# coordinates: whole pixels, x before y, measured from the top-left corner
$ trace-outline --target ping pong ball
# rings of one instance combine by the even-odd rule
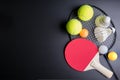
[[[89,20],[93,17],[94,13],[94,12],[93,8],[89,5],[82,5],[78,10],[78,18],[84,21],[88,21]]]
[[[88,30],[84,28],[84,29],[81,30],[80,35],[82,38],[86,38],[88,36],[89,32]]]
[[[82,29],[82,25],[80,21],[77,19],[72,19],[68,21],[66,25],[67,32],[72,35],[78,35]]]
[[[116,52],[112,51],[108,53],[108,59],[112,61],[115,61],[116,60],[118,56]]]
[[[102,54],[106,54],[108,51],[108,47],[104,45],[101,45],[99,48],[99,53]]]

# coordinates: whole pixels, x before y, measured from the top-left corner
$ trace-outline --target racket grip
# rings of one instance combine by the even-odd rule
[[[100,72],[105,76],[108,78],[111,78],[113,74],[113,72],[106,68],[102,65],[94,60],[93,60],[91,64],[92,67],[96,69],[96,70]]]

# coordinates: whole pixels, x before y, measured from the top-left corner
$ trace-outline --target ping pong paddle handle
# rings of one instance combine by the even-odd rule
[[[113,72],[103,66],[99,63],[94,60],[93,60],[91,64],[92,67],[96,69],[96,70],[100,72],[105,76],[108,78],[111,78],[113,74]]]

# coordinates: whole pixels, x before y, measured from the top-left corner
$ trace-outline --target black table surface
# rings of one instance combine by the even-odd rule
[[[74,70],[68,66],[64,58],[64,48],[69,39],[67,32],[65,30],[65,25],[71,11],[82,4],[91,4],[96,6],[104,10],[112,19],[116,28],[117,35],[117,39],[115,44],[111,50],[113,50],[117,52],[119,57],[120,55],[120,35],[119,37],[120,31],[120,1],[118,0],[24,0],[12,1],[8,0],[10,1],[0,1],[0,62],[1,66],[0,71],[0,76],[1,74],[0,80],[32,80],[53,79],[61,79],[67,80],[65,79],[76,80],[109,80],[95,70],[92,70],[84,72],[79,72],[75,70]],[[120,79],[120,58],[118,57],[119,58],[115,61],[110,61],[111,65],[114,70],[116,75],[117,75],[118,79],[116,79],[114,75],[113,76],[110,80],[118,80]],[[100,59],[101,63],[102,64],[109,69],[111,69],[103,57],[101,55]]]

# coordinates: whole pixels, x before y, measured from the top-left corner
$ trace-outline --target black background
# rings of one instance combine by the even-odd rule
[[[116,28],[117,34],[117,40],[114,46],[111,50],[113,50],[117,52],[120,57],[120,50],[119,46],[120,42],[120,35],[119,37],[120,31],[120,1],[118,0],[111,0],[113,1],[107,0],[37,0],[24,0],[12,1],[8,0],[10,1],[0,1],[0,68],[0,75],[3,77],[0,77],[1,80],[6,80],[10,79],[15,80],[29,80],[50,79],[61,79],[92,80],[109,80],[95,70],[93,70],[81,73],[70,68],[66,63],[64,57],[64,48],[66,44],[69,40],[69,38],[65,29],[65,25],[71,11],[75,8],[85,3],[94,5],[104,10],[112,19]],[[120,79],[120,63],[119,58],[114,62],[110,62],[113,68],[119,79]],[[108,68],[110,69],[110,68],[102,56],[100,58],[102,64]],[[110,80],[117,80],[114,75]]]

